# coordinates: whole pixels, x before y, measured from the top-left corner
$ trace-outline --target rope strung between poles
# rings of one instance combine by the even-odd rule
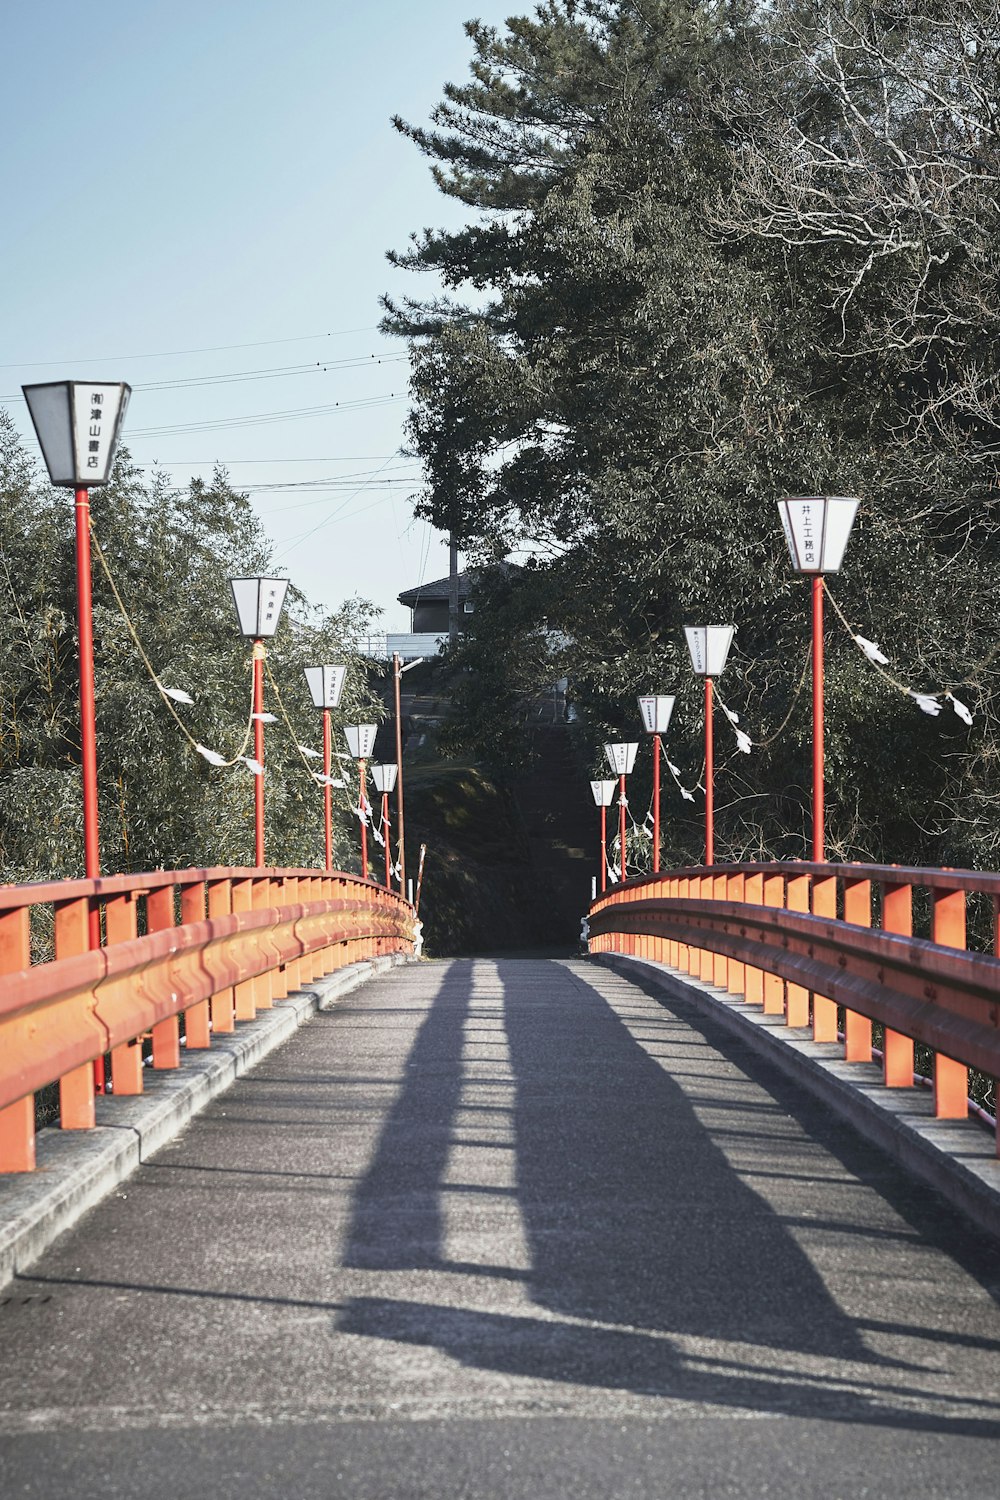
[[[156,672],[144,648],[115,582],[91,523],[90,533],[92,546],[138,654],[165,706],[191,748],[214,767],[227,768],[242,762],[249,765],[246,753],[253,731],[253,697],[251,685],[251,701],[246,730],[239,750],[230,760],[199,743],[188,729],[174,707],[174,702],[191,704],[194,700],[183,690],[165,687]]]
[[[316,771],[309,763],[309,759],[318,757],[320,753],[300,744],[295,730],[291,723],[283,702],[277,683],[265,657],[265,670],[269,684],[273,690],[281,718],[306,772],[312,781],[317,784],[340,788],[346,787],[346,782],[341,778],[328,778],[322,773]]]
[[[973,725],[973,716],[966,704],[957,698],[949,688],[942,688],[935,693],[921,692],[911,688],[888,671],[889,660],[882,651],[878,643],[868,639],[855,632],[828,587],[824,577],[823,589],[841,623],[854,642],[879,674],[898,691],[914,700],[922,711],[932,717],[941,714],[940,698],[950,701],[955,712],[961,720],[969,726]],[[982,670],[998,652],[999,646],[989,653],[978,670]]]

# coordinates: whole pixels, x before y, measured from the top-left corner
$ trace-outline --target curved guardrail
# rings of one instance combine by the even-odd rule
[[[616,952],[653,960],[708,981],[785,1020],[789,1027],[811,1027],[814,1040],[842,1044],[847,1061],[871,1061],[873,1021],[884,1026],[883,1071],[888,1087],[912,1086],[915,1041],[934,1050],[935,1113],[941,1118],[964,1118],[968,1108],[968,1068],[998,1079],[1000,1067],[1000,875],[957,870],[790,862],[699,867],[629,882],[593,902],[588,918],[591,952]],[[966,948],[968,899],[973,894],[989,902],[993,953],[971,952]],[[914,891],[923,893],[929,935],[913,935]]]
[[[33,1170],[35,1157],[35,1093],[50,1083],[59,1084],[59,1123],[63,1129],[89,1129],[95,1122],[95,1071],[100,1088],[106,1055],[110,1053],[112,1091],[125,1096],[143,1092],[143,1042],[151,1037],[153,1068],[180,1066],[182,1017],[186,1049],[207,1048],[214,1033],[228,1032],[309,981],[363,958],[414,950],[415,916],[408,902],[387,889],[349,874],[312,871],[217,868],[143,874],[0,888],[0,1172]],[[53,950],[54,957],[32,965],[32,946]],[[95,920],[104,946],[91,948]]]

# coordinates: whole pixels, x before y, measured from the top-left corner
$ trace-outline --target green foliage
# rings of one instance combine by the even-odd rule
[[[80,875],[84,869],[72,497],[40,483],[8,420],[0,418],[0,876],[9,881]],[[251,706],[251,651],[237,632],[228,579],[267,571],[270,548],[247,501],[219,470],[209,485],[195,479],[185,491],[171,490],[159,476],[147,485],[124,451],[119,454],[111,484],[92,494],[93,533],[144,648],[162,684],[189,692],[195,705],[177,710],[197,741],[229,757],[241,744]],[[214,769],[189,746],[152,683],[96,556],[93,573],[99,809],[102,869],[107,872],[253,863],[253,778],[247,768]],[[355,599],[326,617],[311,611],[302,596],[290,588],[279,633],[268,647],[268,663],[299,741],[321,748],[320,724],[302,676],[303,665],[339,660],[352,663],[341,711],[343,719],[380,717],[356,644],[368,629],[368,607]],[[311,779],[281,722],[267,729],[266,853],[270,865],[323,865],[322,791]],[[343,869],[356,865],[357,826],[347,790],[336,792],[335,862]],[[265,707],[278,713],[271,685],[265,681]]]
[[[419,236],[398,263],[440,274],[446,298],[387,306],[387,326],[412,340],[411,442],[428,475],[418,507],[487,570],[484,599],[451,659],[458,711],[449,739],[500,761],[516,757],[517,725],[534,693],[565,672],[596,775],[600,741],[636,726],[636,691],[679,693],[670,751],[690,786],[701,762],[701,697],[687,666],[683,624],[732,621],[739,629],[722,693],[754,740],[775,742],[740,756],[720,714],[716,844],[719,857],[802,856],[808,849],[811,720],[808,692],[800,691],[808,639],[808,591],[789,569],[774,502],[785,493],[861,494],[864,503],[834,592],[855,630],[879,642],[915,689],[955,688],[977,716],[971,731],[949,709],[932,721],[881,679],[831,618],[827,655],[828,844],[834,857],[996,866],[998,552],[997,288],[997,9],[995,0],[947,0],[931,9],[846,5],[551,0],[499,30],[470,24],[475,53],[470,83],[449,86],[430,132],[399,125],[429,158],[441,188],[474,211],[465,229]],[[668,827],[677,857],[699,853],[700,819],[668,790]],[[489,574],[490,566],[512,551],[529,559],[521,574]]]

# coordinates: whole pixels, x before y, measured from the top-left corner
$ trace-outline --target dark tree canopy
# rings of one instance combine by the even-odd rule
[[[440,188],[470,208],[464,229],[420,234],[396,263],[437,275],[441,295],[387,306],[387,326],[411,339],[411,445],[426,467],[418,511],[458,539],[481,568],[512,554],[528,565],[489,584],[454,661],[459,715],[451,733],[487,753],[511,755],[519,707],[563,671],[596,763],[601,739],[636,725],[636,691],[679,692],[671,755],[694,782],[700,758],[700,700],[684,648],[684,623],[735,622],[738,638],[721,690],[753,738],[774,743],[729,758],[719,775],[717,854],[800,856],[807,851],[810,714],[801,686],[808,642],[806,583],[791,574],[774,504],[783,494],[858,494],[863,501],[843,571],[829,585],[854,631],[883,644],[896,677],[916,690],[953,690],[976,714],[971,730],[949,706],[934,720],[876,673],[830,612],[826,693],[830,851],[839,857],[996,866],[998,455],[997,116],[1000,21],[995,0],[880,6],[850,3],[702,4],[668,0],[551,1],[500,29],[468,24],[474,52],[470,81],[449,86],[429,130],[398,124],[430,161]],[[678,800],[669,816],[677,856],[699,849],[697,812]]]

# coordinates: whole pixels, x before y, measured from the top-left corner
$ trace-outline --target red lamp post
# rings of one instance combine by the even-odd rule
[[[289,580],[279,578],[252,577],[230,579],[241,635],[253,641],[253,685],[254,761],[255,857],[255,868],[263,868],[265,863],[264,795],[264,737],[263,674],[265,655],[264,640],[273,637],[277,629]]]
[[[382,795],[382,820],[385,844],[385,885],[387,890],[391,888],[391,875],[392,871],[389,804],[389,794],[396,785],[398,768],[396,763],[372,764],[371,769],[372,778],[377,791]]]
[[[685,632],[693,670],[696,675],[704,678],[705,688],[704,714],[705,728],[705,865],[714,864],[714,747],[713,724],[713,680],[724,671],[735,628],[731,626],[685,627]]]
[[[326,871],[332,871],[332,836],[331,771],[332,756],[330,710],[338,707],[342,695],[347,669],[346,665],[324,665],[303,668],[314,706],[322,710],[323,734],[323,764],[325,867]]]
[[[827,496],[788,497],[777,503],[794,571],[811,576],[813,673],[812,860],[821,864],[825,858],[824,682],[823,574],[839,572],[859,502],[855,497]]]
[[[84,834],[84,868],[87,879],[99,877],[100,868],[90,529],[90,489],[107,484],[132,388],[124,383],[62,381],[22,387],[52,485],[75,491],[75,561],[78,635],[82,789]],[[93,950],[101,946],[100,914],[95,903],[88,914],[88,943]],[[93,1064],[93,1084],[97,1092],[104,1093],[104,1058]]]
[[[607,883],[607,829],[606,825],[607,807],[611,804],[616,784],[614,779],[591,780],[590,784],[595,803],[600,808],[600,889],[602,894],[606,893]]]
[[[604,744],[605,756],[611,768],[619,778],[619,831],[620,853],[620,879],[623,884],[627,877],[626,862],[626,776],[632,772],[638,748],[638,742],[618,742]]]
[[[107,484],[131,390],[125,383],[66,381],[22,387],[52,484],[75,491],[75,553],[78,633],[85,876],[92,879],[100,875],[90,533],[90,489]],[[100,947],[99,917],[96,908],[91,914],[90,947]]]
[[[351,756],[358,761],[359,789],[359,802],[358,806],[360,827],[362,878],[368,879],[367,832],[367,819],[366,776],[365,765],[373,750],[378,726],[371,724],[365,725],[345,726],[344,731]]]
[[[659,695],[648,695],[637,698],[646,731],[653,736],[653,810],[654,826],[652,867],[653,873],[658,873],[660,868],[660,757],[661,738],[667,731],[675,700],[675,696]]]

